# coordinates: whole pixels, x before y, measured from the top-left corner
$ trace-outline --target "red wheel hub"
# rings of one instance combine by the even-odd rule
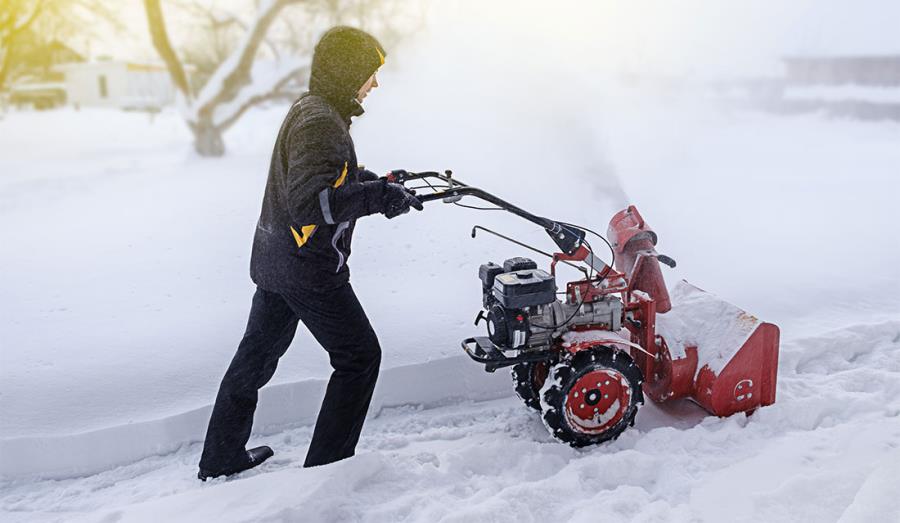
[[[631,395],[631,389],[623,374],[613,369],[597,369],[591,371],[579,378],[569,390],[565,399],[564,408],[566,418],[570,426],[581,433],[592,434],[599,434],[614,426],[621,421],[630,405]]]

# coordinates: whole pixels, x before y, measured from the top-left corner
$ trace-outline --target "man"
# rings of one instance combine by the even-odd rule
[[[251,278],[257,285],[244,337],[222,381],[212,413],[199,466],[199,479],[234,474],[256,466],[274,454],[268,446],[246,450],[258,397],[258,390],[271,379],[279,360],[291,342],[301,320],[328,353],[333,368],[304,465],[309,468],[353,456],[377,377],[381,353],[377,337],[350,285],[347,263],[355,222],[360,217],[381,212],[390,219],[422,205],[409,190],[358,167],[353,142],[349,134],[350,119],[363,113],[360,103],[377,83],[375,72],[384,62],[386,52],[375,38],[362,31],[347,27],[336,27],[326,32],[315,48],[308,91],[290,108],[275,142],[261,213],[254,238],[251,261]]]

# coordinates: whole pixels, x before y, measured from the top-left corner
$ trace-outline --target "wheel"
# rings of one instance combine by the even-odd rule
[[[540,391],[547,377],[549,365],[547,362],[526,362],[515,365],[511,368],[511,374],[517,396],[524,401],[527,406],[539,411],[541,410],[540,397]]]
[[[639,406],[643,401],[641,373],[630,356],[624,353],[605,346],[596,349],[579,352],[569,361],[563,361],[551,368],[540,392],[543,420],[550,433],[557,439],[574,447],[582,447],[616,439],[629,426],[633,424]]]

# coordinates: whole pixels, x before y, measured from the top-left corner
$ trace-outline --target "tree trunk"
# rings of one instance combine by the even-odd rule
[[[153,45],[164,62],[175,86],[189,101],[192,95],[186,72],[183,65],[177,56],[171,44],[159,0],[145,0],[144,4]]]
[[[6,56],[8,56],[8,49],[4,48],[0,48],[0,91],[2,91],[4,87],[6,82],[7,70],[7,63]]]
[[[225,148],[221,130],[210,122],[200,122],[191,126],[194,134],[194,146],[195,150],[200,156],[207,157],[219,157],[223,156],[225,152]]]
[[[15,36],[14,35],[7,38],[5,42],[0,43],[0,90],[2,90],[5,86],[7,79],[11,62],[12,52],[11,52],[14,45]]]

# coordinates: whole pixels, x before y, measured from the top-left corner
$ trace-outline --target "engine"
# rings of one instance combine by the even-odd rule
[[[617,331],[621,329],[622,313],[622,302],[613,296],[586,303],[572,303],[560,301],[556,297],[557,287],[554,276],[538,268],[533,260],[521,257],[507,259],[502,267],[492,262],[481,265],[479,269],[479,277],[482,283],[484,311],[478,316],[486,319],[489,337],[494,344],[504,349],[541,350],[548,348],[557,337],[577,326],[589,326],[606,330]]]

